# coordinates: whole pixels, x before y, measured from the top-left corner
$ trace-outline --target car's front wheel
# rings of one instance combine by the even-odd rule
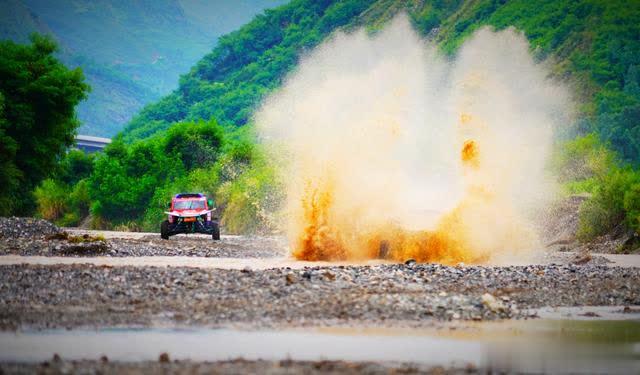
[[[214,221],[211,223],[212,227],[212,239],[215,240],[220,240],[220,230],[219,223],[215,221]]]
[[[169,224],[168,220],[166,220],[161,223],[160,231],[161,233],[161,238],[167,240],[169,239]]]

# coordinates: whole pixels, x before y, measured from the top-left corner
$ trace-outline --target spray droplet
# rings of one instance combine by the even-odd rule
[[[463,147],[461,153],[461,159],[465,164],[478,169],[479,164],[478,155],[478,150],[476,142],[472,140],[468,140],[464,142]]]

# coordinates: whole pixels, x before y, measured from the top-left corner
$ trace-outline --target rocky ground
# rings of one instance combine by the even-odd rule
[[[100,327],[111,326],[239,326],[262,327],[319,325],[384,324],[420,325],[436,321],[463,320],[486,320],[530,317],[532,308],[547,306],[614,305],[640,305],[640,269],[610,267],[604,258],[590,255],[555,252],[542,265],[517,267],[447,266],[414,263],[368,266],[331,266],[300,269],[232,270],[179,267],[62,265],[0,265],[0,329]],[[168,255],[202,257],[269,258],[285,256],[283,242],[275,237],[228,237],[216,242],[205,236],[180,236],[165,242],[154,235],[116,237],[75,231],[65,232],[45,221],[25,218],[0,219],[0,254],[63,256],[139,256]]]
[[[37,219],[26,217],[0,217],[0,239],[14,239],[21,238],[25,239],[38,238],[43,238],[60,232],[61,230],[53,224],[45,220]]]
[[[42,374],[67,374],[71,373],[94,374],[141,374],[145,373],[154,374],[162,373],[183,374],[266,374],[270,375],[289,374],[357,374],[363,373],[372,374],[466,374],[480,372],[472,365],[462,368],[427,367],[415,364],[336,361],[295,361],[291,360],[273,361],[258,360],[254,361],[240,359],[225,361],[210,362],[170,361],[169,357],[161,356],[157,362],[137,362],[133,363],[119,362],[111,362],[105,357],[100,360],[92,361],[65,361],[58,358],[38,364],[0,364],[0,373],[27,374],[37,373]]]
[[[108,326],[201,326],[206,327],[237,326],[260,328],[288,326],[369,324],[378,325],[428,325],[435,321],[462,320],[486,320],[530,317],[533,313],[528,309],[546,306],[640,305],[640,269],[585,265],[558,265],[511,267],[486,267],[478,266],[450,267],[433,264],[316,267],[296,270],[284,268],[261,270],[234,270],[158,267],[103,267],[83,265],[45,266],[21,265],[0,267],[0,329],[101,327]]]
[[[30,256],[72,256],[76,257],[91,256],[129,257],[136,256],[186,256],[209,257],[258,258],[281,257],[285,255],[286,244],[279,237],[249,237],[231,236],[225,237],[224,241],[213,241],[210,236],[200,235],[180,235],[164,241],[157,235],[148,235],[137,238],[109,238],[94,232],[86,232],[65,231],[46,221],[28,218],[0,218],[0,255],[12,254]]]

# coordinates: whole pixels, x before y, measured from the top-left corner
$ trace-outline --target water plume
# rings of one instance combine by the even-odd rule
[[[553,192],[553,180],[545,170],[552,142],[553,128],[567,121],[568,95],[564,88],[548,79],[544,66],[535,63],[530,55],[525,37],[511,28],[497,33],[485,28],[475,33],[460,49],[454,61],[449,61],[414,32],[406,16],[400,14],[383,30],[372,37],[362,30],[350,34],[338,33],[305,57],[280,90],[265,100],[254,118],[263,140],[274,150],[273,159],[287,178],[286,230],[294,257],[307,260],[354,260],[381,257],[398,260],[412,259],[445,263],[494,261],[505,255],[523,255],[540,246],[534,223],[540,207],[544,207]]]

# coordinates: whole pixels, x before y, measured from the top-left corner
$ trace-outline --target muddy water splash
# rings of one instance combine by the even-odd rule
[[[273,156],[288,178],[287,190],[286,227],[294,257],[306,260],[349,260],[382,257],[399,260],[411,259],[446,263],[491,261],[506,255],[523,255],[539,247],[535,228],[536,208],[544,207],[552,192],[553,181],[544,170],[550,149],[553,128],[567,121],[568,98],[565,90],[547,79],[544,67],[535,64],[529,53],[526,39],[514,30],[496,32],[483,28],[463,45],[453,63],[444,59],[435,48],[418,37],[405,16],[399,16],[373,38],[362,31],[351,34],[339,33],[307,56],[278,92],[267,99],[255,119],[264,141],[274,150]]]

